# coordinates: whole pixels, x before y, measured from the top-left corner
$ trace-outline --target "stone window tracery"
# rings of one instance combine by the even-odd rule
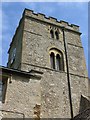
[[[57,28],[50,27],[50,34],[51,38],[57,39],[58,41],[59,37],[59,29]]]

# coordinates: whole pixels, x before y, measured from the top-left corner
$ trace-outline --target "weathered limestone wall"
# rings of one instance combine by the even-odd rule
[[[2,103],[0,99],[0,120],[2,120],[2,119],[3,116],[1,111],[2,107]]]
[[[81,42],[80,35],[78,34],[67,31],[65,33],[65,37],[67,44],[68,59],[69,63],[69,72],[75,74],[76,75],[88,77],[86,66],[85,58],[83,48]]]
[[[87,73],[85,61],[84,62],[85,58],[84,60],[83,48],[77,47],[70,45],[68,45],[68,54],[69,58],[68,56],[69,61],[69,65],[70,73],[72,73],[78,75],[87,77]]]
[[[3,111],[4,117],[9,118],[15,117],[22,118],[22,116],[24,113],[25,118],[30,118],[37,117],[37,114],[35,113],[35,109],[38,105],[39,106],[40,112],[40,117],[45,118],[70,118],[70,108],[68,96],[68,89],[66,75],[67,74],[63,73],[59,74],[59,72],[57,72],[49,70],[44,70],[44,75],[43,75],[41,80],[34,79],[30,78],[22,77],[14,75],[12,75],[11,82],[10,84],[8,79],[8,82],[6,95],[6,99],[5,102],[2,107],[6,112],[4,112]],[[6,111],[11,111],[11,112],[8,112]],[[14,112],[12,113],[12,110]],[[17,111],[18,113],[18,114],[16,113]],[[22,114],[20,114],[21,112]]]
[[[82,47],[82,45],[80,35],[81,34],[77,33],[67,30],[65,30],[65,38],[67,43],[75,46]]]
[[[42,108],[42,116],[45,118],[70,118],[71,116],[70,111],[69,96],[67,82],[67,78],[66,73],[62,72],[62,73],[54,71],[48,70],[44,70],[44,74],[41,81],[41,94],[42,92],[41,96],[42,104],[41,110]]]
[[[36,65],[44,67],[46,67],[50,68],[50,59],[49,52],[50,48],[56,48],[62,51],[64,56],[65,71],[66,71],[66,67],[65,52],[63,37],[62,29],[56,26],[57,24],[58,23],[54,21],[54,24],[52,20],[53,25],[45,22],[44,18],[42,19],[44,22],[41,21],[41,18],[38,14],[37,19],[35,16],[37,15],[33,15],[31,11],[26,10],[24,14],[30,16],[30,18],[28,17],[25,18],[24,29],[23,42],[22,49],[22,62],[20,63],[24,63]],[[78,32],[77,34],[74,28],[74,31],[71,31],[72,29],[68,27],[70,30],[65,30],[65,37],[67,44],[68,59],[69,63],[69,69],[70,73],[77,75],[88,77],[86,67],[84,54],[83,49],[80,38],[80,34]],[[53,30],[59,29],[59,40],[53,39],[51,38],[50,33],[50,29],[53,28]],[[67,28],[67,23],[63,22],[62,22],[66,28]],[[61,24],[61,23],[57,25],[60,26]],[[51,21],[49,20],[48,20],[49,22]],[[23,69],[22,66],[21,69]]]
[[[47,118],[47,117],[50,118],[70,118],[70,112],[69,95],[68,91],[67,74],[64,72],[60,72],[48,69],[45,69],[37,68],[37,70],[41,70],[45,73],[42,76],[41,80],[37,80],[36,78],[32,79],[33,78],[29,78],[17,76],[13,75],[11,81],[13,82],[11,83],[10,84],[8,80],[8,83],[6,95],[6,99],[4,104],[3,105],[3,110],[17,112],[22,113],[24,114],[27,119],[27,117],[31,118],[36,116],[34,113],[34,107],[37,105],[41,106],[40,107],[40,117]],[[78,114],[80,110],[80,106],[81,96],[83,94],[87,96],[88,92],[86,84],[87,85],[88,85],[86,81],[87,81],[86,78],[81,77],[73,75],[70,75],[71,84],[72,98],[73,108],[74,116]],[[14,117],[15,115],[16,114],[11,114],[6,112],[6,117]],[[31,66],[27,66],[28,71],[29,69],[29,67]],[[17,116],[20,117],[21,114]]]
[[[7,109],[9,109],[10,105],[8,104],[12,104],[11,107],[12,110],[15,105],[16,107],[14,108],[18,110],[25,113],[26,117],[30,117],[33,116],[33,108],[37,103],[37,102],[41,104],[41,108],[38,104],[38,108],[42,110],[41,111],[41,117],[66,117],[64,118],[70,117],[70,106],[69,102],[67,78],[65,51],[63,39],[63,34],[61,28],[61,27],[65,26],[65,37],[67,44],[68,60],[69,64],[70,80],[73,106],[74,116],[78,114],[80,107],[80,99],[82,94],[86,95],[87,97],[88,87],[87,72],[86,68],[84,55],[82,46],[80,38],[79,27],[74,25],[70,25],[66,22],[63,21],[59,22],[55,19],[51,18],[45,18],[45,16],[40,14],[37,15],[32,13],[32,11],[26,10],[23,16],[24,16],[23,23],[24,21],[23,35],[19,36],[22,38],[22,43],[20,42],[21,47],[18,45],[19,48],[17,56],[17,61],[14,65],[13,68],[20,68],[20,69],[28,72],[32,69],[38,70],[39,71],[43,71],[43,76],[41,80],[42,81],[34,80],[30,80],[27,82],[23,82],[17,79],[19,79],[18,77],[14,78],[12,84],[8,85],[8,89],[7,98],[8,102]],[[63,52],[64,60],[64,66],[65,70],[64,72],[53,70],[51,69],[49,52],[50,48],[56,48],[62,51]],[[52,39],[50,36],[50,30],[52,27],[54,31],[58,28],[60,34],[59,35],[60,40]],[[14,99],[14,97],[11,97],[15,94],[16,98],[15,104],[13,106],[12,102]],[[17,88],[18,94],[14,93],[12,93],[13,90],[14,92]],[[35,87],[35,95],[32,95],[34,89]],[[32,106],[28,107],[27,103],[28,102]],[[21,109],[22,107],[26,108],[26,112],[25,109]],[[18,106],[18,103],[20,103],[20,106]],[[14,41],[11,50],[13,47],[14,43]],[[18,39],[20,37],[17,37],[17,41]],[[39,96],[37,98],[37,95],[41,95]],[[8,100],[10,99],[10,96],[12,100]],[[24,79],[25,78],[20,78],[20,79]],[[15,85],[14,89],[13,85]],[[11,91],[11,92],[10,94],[9,91]],[[28,92],[23,92],[26,91]]]
[[[14,36],[13,35],[13,39],[10,45],[9,51],[7,52],[9,52],[9,56],[7,65],[9,68],[20,69],[21,58],[22,52],[22,44],[23,30],[23,20],[21,20],[21,22],[18,27]],[[14,48],[16,48],[16,54],[14,62],[11,64],[11,59]]]
[[[29,64],[38,65],[43,67],[47,67],[49,68],[51,67],[50,62],[50,57],[49,52],[50,48],[56,48],[62,51],[64,56],[64,59],[65,69],[66,71],[65,56],[64,45],[63,41],[62,37],[63,38],[61,29],[59,29],[60,33],[60,38],[59,40],[55,40],[51,38],[50,33],[50,25],[39,23],[41,22],[30,20],[32,19],[25,19],[24,33],[23,37],[22,56],[22,62],[20,63],[25,63]],[[22,66],[21,69],[23,69]],[[54,28],[55,30],[55,27]]]
[[[84,53],[80,38],[80,35],[76,34],[77,33],[67,32],[66,30],[65,35],[65,36],[67,44],[68,59],[69,67],[70,76],[71,92],[72,98],[73,110],[74,116],[78,114],[80,110],[80,106],[81,96],[82,95],[88,96],[88,76],[86,67]]]
[[[33,80],[29,78],[25,77],[21,77],[19,76],[13,75],[11,81],[13,82],[11,83],[10,84],[8,80],[8,83],[6,95],[6,99],[4,104],[3,105],[3,110],[17,112],[22,113],[24,114],[26,118],[30,118],[34,117],[34,107],[37,105],[35,104],[40,105],[41,103],[41,95],[40,80],[34,79]],[[16,114],[16,116],[15,115],[15,114],[10,113],[6,112],[7,114],[3,116],[8,118],[12,117],[10,118],[14,117],[19,117],[19,119],[23,115],[21,114]]]
[[[67,78],[67,74],[63,72],[60,72],[50,69],[41,68],[37,66],[38,67],[34,66],[22,64],[24,65],[21,67],[25,68],[26,71],[30,71],[30,69],[35,69],[41,71],[43,71],[44,74],[42,79],[43,83],[42,81],[43,85],[46,81],[47,88],[45,85],[41,88],[44,88],[44,86],[46,90],[49,95],[48,91],[49,93],[48,89],[50,89],[50,87],[48,84],[50,84],[49,82],[51,81],[51,84],[56,83],[55,85],[53,85],[53,88],[51,85],[51,89],[54,89],[55,91],[55,88],[58,93],[59,91],[59,94],[63,96],[62,97],[62,99],[65,99],[63,100],[68,101],[68,104],[66,104],[67,108],[65,108],[66,110],[67,111],[69,103],[69,99],[68,92],[67,88],[68,88]],[[72,74],[70,74],[70,78],[71,90],[72,101],[73,109],[73,113],[75,117],[79,112],[80,110],[80,108],[81,95],[89,96],[88,95],[88,78],[85,77]],[[62,90],[62,87],[66,87],[65,88],[66,93],[65,96],[64,95],[64,94],[62,95],[63,90],[62,92],[61,88]],[[61,99],[61,98],[60,96],[60,100],[59,104],[60,104],[59,108],[64,106],[62,104],[61,101],[63,102]],[[56,95],[57,99],[59,99],[58,95],[57,97]],[[54,86],[57,84],[59,85],[58,86]],[[53,100],[52,102],[52,107],[53,105]],[[54,116],[55,116],[54,112],[52,115],[54,114]],[[63,115],[62,113],[61,116]],[[60,81],[60,85],[59,83]],[[57,95],[57,93],[55,94]],[[65,97],[66,96],[66,98],[63,97]],[[42,105],[44,105],[43,103]],[[58,118],[58,115],[57,116]]]
[[[90,99],[90,78],[88,81],[88,96]]]
[[[72,97],[73,111],[75,117],[79,112],[80,110],[81,94],[82,95],[88,96],[88,78],[85,78],[80,76],[70,75],[71,91]]]

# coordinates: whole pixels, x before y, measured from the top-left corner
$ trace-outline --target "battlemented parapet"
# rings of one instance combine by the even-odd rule
[[[66,29],[74,31],[79,32],[79,26],[78,25],[70,24],[68,22],[61,20],[62,21],[58,21],[56,18],[52,17],[47,17],[43,14],[41,13],[37,13],[37,14],[32,11],[33,10],[25,9],[23,15],[23,16],[30,17],[34,19],[40,20],[41,22],[50,23],[48,24],[53,24],[59,27],[65,27]]]

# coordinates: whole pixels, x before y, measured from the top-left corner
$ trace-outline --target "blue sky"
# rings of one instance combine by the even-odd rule
[[[0,27],[2,23],[2,38],[0,37],[2,40],[2,45],[0,40],[0,54],[2,54],[2,61],[0,61],[0,65],[6,66],[8,60],[8,56],[7,52],[9,48],[10,43],[15,32],[16,28],[18,25],[20,19],[22,15],[23,10],[26,8],[34,10],[37,13],[43,13],[47,16],[51,16],[57,18],[59,20],[63,20],[68,22],[72,24],[75,24],[80,26],[80,32],[82,32],[81,38],[83,47],[84,47],[84,52],[86,60],[87,67],[88,69],[88,3],[86,2],[53,2],[20,2],[12,2],[14,3],[8,2],[2,2],[2,9],[0,9],[0,13],[2,13],[2,21],[0,21]]]

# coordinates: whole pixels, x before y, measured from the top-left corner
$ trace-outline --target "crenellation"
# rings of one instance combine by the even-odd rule
[[[42,20],[44,20],[45,16],[44,14],[38,13],[37,16]]]
[[[65,26],[68,26],[70,24],[68,22],[61,20],[60,19],[60,23]]]
[[[63,26],[67,28],[68,29],[79,32],[79,26],[73,24],[69,24],[68,22],[62,20],[58,21],[56,18],[49,16],[48,18],[45,14],[39,13],[32,12],[34,11],[32,10],[25,9],[23,15],[24,16],[32,17],[33,18],[38,20],[42,20],[44,22],[52,23],[61,27]]]
[[[49,20],[53,22],[57,22],[57,19],[53,17],[51,17],[50,15]]]
[[[79,26],[74,24],[71,24],[71,28],[72,26],[74,30],[75,29],[77,31],[79,31]]]
[[[25,9],[23,13],[23,16],[26,15],[30,16],[28,15],[33,14],[33,10]]]

